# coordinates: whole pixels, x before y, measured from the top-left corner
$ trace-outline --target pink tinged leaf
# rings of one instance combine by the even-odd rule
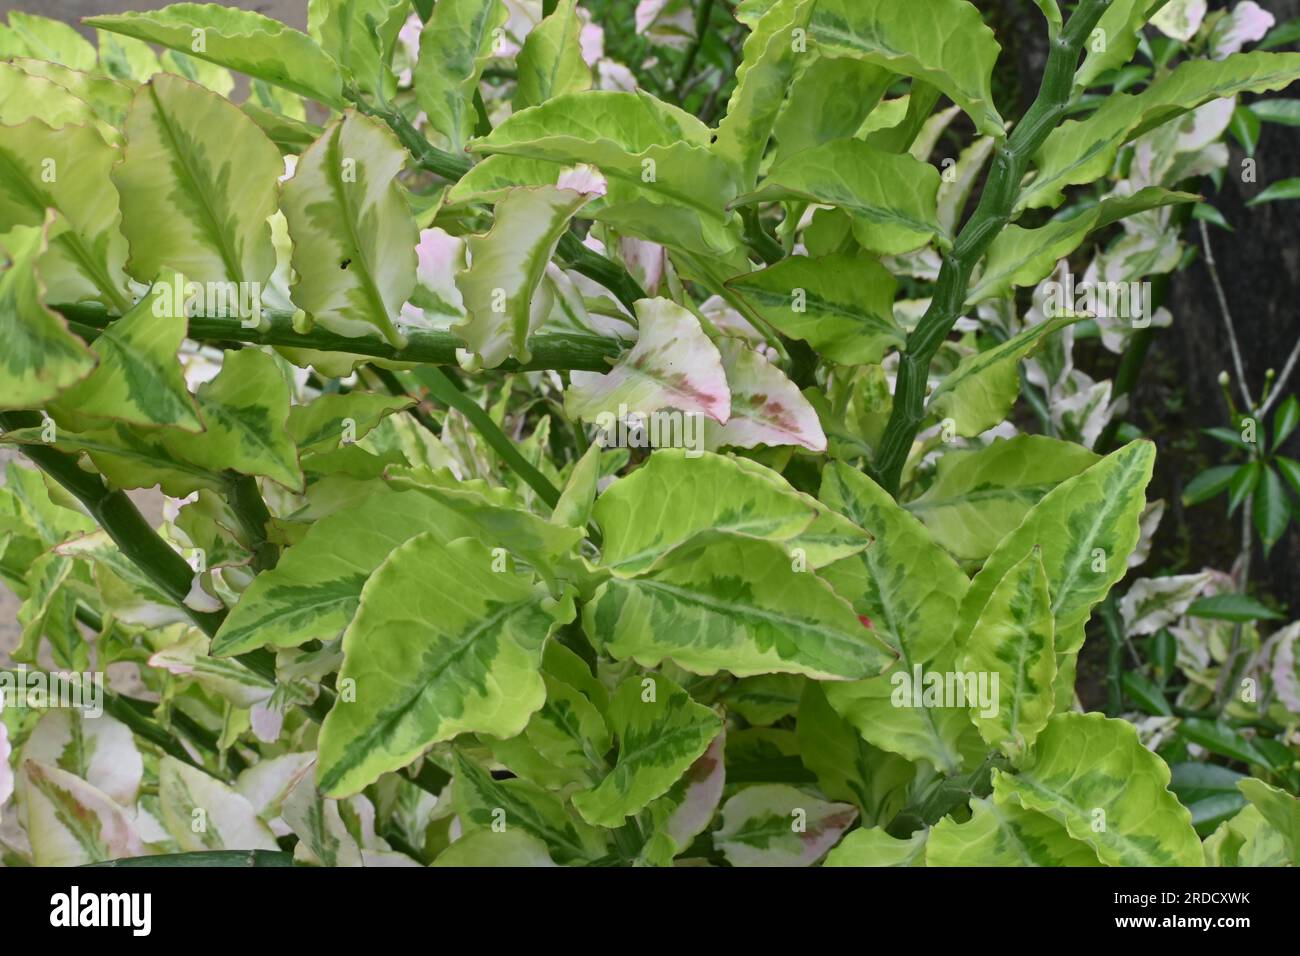
[[[749,345],[760,349],[766,345],[766,341],[761,333],[738,311],[727,304],[721,296],[713,295],[700,305],[700,313],[726,336],[742,339]]]
[[[660,244],[631,237],[621,237],[619,247],[624,263],[648,294],[652,296],[659,294],[665,273],[667,260],[665,248]]]
[[[827,447],[827,440],[816,413],[808,401],[782,371],[757,352],[733,339],[724,339],[718,343],[731,392],[731,418],[722,428],[706,424],[706,437],[710,447],[730,446],[744,448],[761,446],[799,445],[815,452],[824,452]]]
[[[593,422],[603,411],[618,416],[622,405],[625,413],[645,415],[667,408],[699,414],[722,424],[730,418],[731,396],[719,349],[707,338],[693,313],[667,299],[640,299],[635,305],[641,331],[636,345],[621,357],[609,373],[573,372],[565,406],[569,415]]]
[[[580,45],[582,57],[587,66],[591,67],[604,57],[604,31],[600,25],[588,22],[583,24],[580,31]],[[584,10],[579,14],[585,14]]]
[[[1216,25],[1211,36],[1211,45],[1214,59],[1222,59],[1233,53],[1240,51],[1244,45],[1262,39],[1275,22],[1275,18],[1252,0],[1245,0],[1234,7],[1231,13]]]
[[[710,824],[721,798],[725,781],[724,749],[725,745],[725,729],[710,744],[704,753],[694,762],[685,775],[687,787],[681,803],[665,823],[665,831],[678,847],[685,847]]]
[[[608,184],[606,178],[596,167],[586,164],[579,164],[561,172],[556,183],[557,187],[570,190],[593,197],[606,195]]]
[[[29,785],[29,832],[32,838],[35,861],[38,866],[68,866],[119,858],[145,855],[145,847],[128,813],[101,791],[72,774],[29,759],[23,764]]]
[[[7,726],[0,720],[0,809],[14,792],[14,776],[9,761],[11,753],[11,747],[8,737]]]

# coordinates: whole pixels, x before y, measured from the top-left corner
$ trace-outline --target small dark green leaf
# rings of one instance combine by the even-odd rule
[[[1123,672],[1121,680],[1125,695],[1146,713],[1159,716],[1172,716],[1172,711],[1160,688],[1148,678],[1138,672]]]
[[[1295,395],[1290,395],[1280,406],[1274,416],[1273,429],[1274,434],[1273,448],[1278,449],[1300,422],[1300,402]]]
[[[1280,477],[1272,468],[1264,467],[1259,485],[1255,495],[1252,515],[1255,527],[1261,537],[1266,554],[1270,552],[1285,530],[1290,518],[1290,503]]]
[[[1252,103],[1246,108],[1262,121],[1292,126],[1300,126],[1300,100],[1295,99],[1275,98],[1260,100]]]
[[[1182,721],[1177,732],[1190,742],[1198,745],[1214,753],[1249,764],[1269,765],[1267,759],[1247,740],[1231,728],[1221,723],[1199,718],[1187,718]]]
[[[1261,127],[1261,118],[1246,107],[1239,106],[1234,111],[1229,128],[1231,133],[1241,146],[1247,156],[1253,156],[1260,137]]]
[[[1298,494],[1300,494],[1300,462],[1284,456],[1277,456],[1274,460],[1275,467]]]
[[[1215,207],[1205,203],[1198,203],[1193,208],[1192,214],[1193,218],[1205,221],[1228,231],[1234,231],[1221,212]]]
[[[1189,482],[1183,492],[1182,501],[1185,506],[1197,504],[1217,496],[1228,488],[1233,476],[1237,470],[1237,466],[1227,465],[1213,467],[1202,472]]]
[[[1244,450],[1249,450],[1250,446],[1242,439],[1240,432],[1234,429],[1220,426],[1201,430],[1204,434],[1228,445]]]
[[[1233,514],[1238,507],[1255,491],[1261,477],[1262,467],[1258,461],[1252,461],[1239,467],[1231,477],[1229,484],[1229,515]]]
[[[1291,178],[1275,182],[1247,202],[1248,207],[1268,202],[1282,200],[1288,200],[1300,198],[1300,178]]]
[[[1282,619],[1282,615],[1270,609],[1255,599],[1243,594],[1227,593],[1199,599],[1191,604],[1187,612],[1190,616],[1243,623],[1258,620],[1275,620]]]

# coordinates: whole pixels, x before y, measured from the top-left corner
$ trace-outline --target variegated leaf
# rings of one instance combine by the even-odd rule
[[[816,862],[832,848],[857,817],[857,810],[850,805],[823,801],[785,784],[762,784],[743,789],[726,801],[722,809],[722,824],[713,837],[714,843],[733,866],[776,866],[789,867],[808,866]]]
[[[583,23],[578,13],[577,0],[559,0],[551,14],[529,33],[516,59],[518,80],[513,105],[516,111],[540,104],[554,96],[591,89],[592,73],[583,57],[580,39]]]
[[[223,782],[170,756],[164,755],[159,762],[159,798],[164,826],[184,851],[279,849],[272,832],[258,817],[248,800]]]
[[[944,818],[931,829],[925,852],[926,866],[1005,867],[1038,866],[1100,866],[1096,852],[1085,843],[1075,840],[1061,823],[1046,814],[1024,808],[1013,802],[1001,802],[986,798],[971,800],[971,819],[959,824],[951,817]]]
[[[704,423],[706,444],[715,447],[753,448],[763,446],[797,445],[814,452],[826,451],[826,437],[815,410],[793,382],[762,354],[737,339],[723,337],[717,344],[730,392],[730,414],[723,425],[708,421]]]
[[[28,806],[27,832],[31,843],[33,860],[37,866],[77,866],[119,858],[145,855],[145,849],[139,833],[127,812],[99,789],[64,770],[34,761],[26,761],[23,766],[27,782]]]
[[[508,17],[508,10],[500,0],[443,0],[435,5],[420,35],[419,58],[412,77],[417,99],[444,147],[454,153],[461,153],[474,131],[473,96],[484,68],[493,55]]]

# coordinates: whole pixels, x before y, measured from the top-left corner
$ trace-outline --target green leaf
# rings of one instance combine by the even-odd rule
[[[1291,518],[1291,505],[1281,480],[1276,471],[1264,465],[1262,475],[1253,500],[1253,520],[1255,528],[1259,532],[1266,556],[1270,552],[1285,531]]]
[[[530,334],[546,317],[536,306],[535,298],[553,252],[573,216],[588,202],[591,195],[571,189],[543,186],[511,190],[496,206],[493,228],[485,235],[469,237],[467,246],[471,261],[469,268],[456,276],[456,284],[463,296],[469,319],[454,328],[487,368],[494,368],[512,356],[526,362],[530,357],[526,342]]]
[[[559,0],[552,13],[530,31],[516,59],[517,82],[513,105],[515,111],[540,104],[554,96],[591,89],[592,73],[583,58],[580,43],[581,24],[576,0]]]
[[[900,4],[892,0],[819,0],[810,29],[820,51],[834,55],[852,56],[936,86],[969,115],[981,133],[1003,138],[1003,122],[992,102],[991,75],[1000,50],[991,29],[985,25],[976,7],[964,0],[937,0],[924,4]]]
[[[613,578],[602,585],[584,611],[585,628],[615,659],[632,659],[649,668],[668,658],[693,673],[711,674],[724,669],[739,677],[767,673],[798,673],[818,678],[858,678],[881,672],[891,660],[846,602],[812,572],[793,570],[794,562],[778,544],[721,531],[702,534],[664,555],[649,571],[634,579]]]
[[[1013,802],[987,799],[971,800],[971,819],[959,825],[952,817],[945,817],[932,828],[925,850],[926,866],[1005,867],[1036,866],[1100,866],[1097,855],[1088,845],[1074,839],[1062,824],[1047,814],[1025,809]]]
[[[254,672],[237,661],[208,657],[208,639],[199,632],[193,630],[187,637],[156,652],[149,659],[149,665],[179,677],[189,678],[210,693],[224,698],[239,708],[250,708],[268,702],[276,688],[274,682]]]
[[[270,828],[258,818],[252,806],[244,796],[215,778],[170,756],[164,755],[159,762],[159,800],[164,826],[183,851],[224,850],[278,850],[278,845]]]
[[[1182,496],[1182,501],[1185,506],[1197,504],[1216,497],[1228,488],[1238,470],[1237,465],[1214,466],[1202,472],[1187,483]]]
[[[971,718],[986,743],[997,748],[1016,762],[1032,746],[1038,734],[1046,725],[1054,706],[1053,682],[1056,674],[1051,596],[1039,549],[1035,547],[1017,564],[1012,566],[993,590],[965,646],[961,667],[965,672],[996,674],[999,689],[992,714],[972,705]]]
[[[413,82],[417,100],[446,149],[456,154],[462,153],[474,130],[475,116],[472,100],[484,67],[493,54],[500,30],[507,23],[508,11],[500,0],[440,0],[434,7],[421,32],[419,61],[413,71]]]
[[[293,303],[330,331],[353,337],[379,333],[395,346],[405,344],[392,322],[415,288],[418,230],[395,179],[408,155],[385,126],[350,110],[299,157],[294,176],[282,187],[282,206],[293,242],[293,267],[298,277],[292,289]]]
[[[55,128],[78,124],[95,125],[97,114],[88,101],[75,94],[73,78],[83,78],[82,86],[88,86],[90,77],[42,60],[21,59],[0,64],[0,121],[12,127],[35,117]],[[116,134],[109,124],[98,124],[99,131],[107,139]],[[100,80],[114,89],[127,93],[127,102],[131,94],[123,87],[108,80]]]
[[[1249,104],[1246,108],[1253,114],[1261,120],[1291,126],[1300,126],[1300,100],[1294,99],[1273,98],[1257,100]]]
[[[1274,201],[1300,199],[1300,177],[1276,181],[1247,201],[1248,207]]]
[[[1118,866],[1197,866],[1202,860],[1201,844],[1191,824],[1190,813],[1169,790],[1170,770],[1164,762],[1142,745],[1132,725],[1097,714],[1062,713],[1052,717],[1039,737],[1029,761],[1017,775],[994,771],[995,802],[1005,805],[1013,801],[1025,809],[1044,813],[1063,825],[1071,837],[1092,846],[1103,864]]]
[[[221,370],[215,379],[199,387],[198,396],[201,417],[207,429],[201,434],[168,433],[164,440],[167,448],[175,457],[215,473],[230,469],[249,475],[262,475],[292,490],[302,489],[303,481],[297,451],[285,428],[289,412],[290,390],[275,360],[266,353],[253,348],[225,352]]]
[[[477,833],[507,833],[517,829],[542,842],[558,863],[594,859],[602,854],[604,846],[603,835],[570,813],[558,797],[526,781],[518,779],[495,780],[490,773],[455,750],[454,802],[465,832],[464,840]]]
[[[116,419],[129,424],[149,426],[173,426],[192,433],[203,430],[193,396],[189,393],[177,355],[187,330],[184,293],[176,294],[185,284],[181,276],[165,274],[129,312],[103,330],[90,346],[99,363],[90,376],[65,392],[60,399],[61,408],[88,416]]]
[[[255,316],[259,313],[261,288],[276,265],[267,218],[276,210],[277,180],[284,168],[279,152],[251,119],[227,100],[183,79],[160,73],[138,89],[125,123],[127,146],[123,161],[113,169],[113,182],[121,197],[122,229],[130,244],[129,269],[138,280],[152,281],[166,266],[199,283],[239,283],[223,289],[223,302],[202,301],[205,314],[237,314],[243,319],[251,297]]]
[[[28,759],[23,765],[27,786],[27,832],[32,848],[32,859],[36,866],[77,866],[115,858],[140,856],[145,853],[144,845],[129,814],[99,789],[63,770]]]
[[[949,452],[940,458],[933,483],[921,496],[903,505],[912,515],[920,519],[935,541],[960,560],[984,560],[1008,530],[1017,527],[1030,508],[1061,482],[1076,475],[1100,460],[1099,456],[1080,445],[1037,435],[1020,435],[1010,439],[998,439],[982,450]]]
[[[955,434],[965,437],[973,437],[998,424],[1008,415],[1020,392],[1020,362],[1041,347],[1048,337],[1080,319],[1072,316],[1061,316],[1030,327],[985,351],[966,356],[940,383],[931,394],[927,404],[927,413],[940,419],[951,420]]]
[[[391,95],[393,82],[387,67],[398,34],[409,12],[409,4],[404,0],[308,0],[308,33],[337,63],[347,77],[365,94]]]
[[[1237,787],[1237,782],[1246,779],[1244,775],[1215,764],[1187,762],[1172,766],[1171,789],[1191,812],[1193,824],[1201,836],[1208,836],[1223,822],[1234,817],[1248,803]]]
[[[933,542],[925,528],[870,479],[843,463],[834,462],[823,472],[822,500],[876,537],[870,548],[825,568],[822,573],[838,594],[850,598],[855,612],[869,620],[872,633],[898,653],[900,667],[893,673],[863,681],[824,686],[829,703],[871,744],[914,760],[924,758],[944,770],[958,769],[962,761],[960,738],[971,726],[964,709],[898,706],[894,699],[900,674],[910,680],[915,670],[952,655],[947,640],[952,622],[969,582],[953,560]]]
[[[3,32],[3,55],[7,58],[14,55],[24,55],[53,62],[79,71],[90,71],[95,69],[97,57],[94,47],[72,26],[64,22],[11,9],[8,13],[8,27],[0,27]]]
[[[992,592],[1011,568],[1035,545],[1040,546],[1052,601],[1057,659],[1057,709],[1067,705],[1073,692],[1074,659],[1084,640],[1084,628],[1093,608],[1126,573],[1128,558],[1139,541],[1139,520],[1145,504],[1144,490],[1151,477],[1155,455],[1153,444],[1136,440],[1050,491],[998,545],[973,580],[962,602],[953,637],[964,645]]]
[[[475,526],[438,501],[417,491],[370,495],[353,506],[330,514],[311,524],[301,541],[284,550],[276,567],[257,576],[232,610],[212,641],[213,655],[236,655],[260,646],[294,647],[312,640],[330,641],[346,628],[354,616],[364,584],[377,567],[404,542],[423,532],[443,533],[445,542],[474,533]]]
[[[1125,695],[1133,700],[1139,708],[1149,714],[1161,716],[1172,716],[1173,712],[1159,686],[1140,673],[1133,671],[1125,671],[1121,676],[1121,684]]]
[[[811,866],[831,849],[857,817],[857,810],[849,805],[822,801],[790,786],[779,784],[762,784],[745,788],[728,800],[722,807],[722,825],[713,835],[714,845],[719,848],[732,866],[773,866],[788,867]]]
[[[1063,199],[1064,187],[1093,181],[1109,172],[1120,147],[1143,133],[1215,99],[1230,97],[1240,93],[1281,89],[1300,76],[1300,53],[1252,53],[1228,55],[1224,60],[1189,59],[1179,64],[1173,71],[1137,94],[1120,93],[1107,97],[1099,109],[1084,120],[1068,120],[1053,129],[1033,159],[1038,174],[1022,192],[1016,209],[1058,205]]]
[[[62,304],[94,298],[120,314],[129,307],[124,269],[127,247],[119,228],[118,197],[109,180],[109,171],[120,155],[93,128],[79,125],[54,130],[37,118],[15,126],[0,126],[0,230],[7,231],[16,225],[43,226],[51,209],[58,213],[49,229],[49,251],[40,256],[39,269],[51,302]]]
[[[612,696],[605,716],[618,744],[618,757],[611,771],[595,786],[572,796],[574,807],[592,825],[614,828],[668,790],[704,752],[722,727],[721,719],[708,708],[693,701],[685,691],[661,674],[647,677],[631,676],[623,682]]]
[[[1274,416],[1273,425],[1273,449],[1280,448],[1290,435],[1300,423],[1300,399],[1292,395],[1282,402]]]
[[[1260,481],[1264,467],[1258,460],[1252,460],[1238,468],[1229,481],[1229,515],[1235,512],[1238,507],[1253,494]]]
[[[922,828],[906,839],[895,838],[879,827],[860,828],[849,833],[827,856],[823,865],[829,867],[880,867],[925,865],[927,841],[931,832]]]
[[[733,278],[726,284],[746,299],[763,318],[783,334],[807,341],[824,359],[844,365],[877,364],[888,347],[902,348],[906,337],[893,319],[893,302],[897,284],[892,275],[873,258],[865,255],[836,254],[818,258],[793,256],[767,268]]]
[[[1270,766],[1269,761],[1253,744],[1226,724],[1201,718],[1185,718],[1178,723],[1178,733],[1185,739],[1210,751],[1244,763],[1262,766]]]
[[[0,338],[5,344],[0,360],[5,385],[0,408],[38,408],[55,398],[65,389],[91,374],[95,366],[95,358],[82,342],[70,333],[64,318],[46,307],[36,263],[47,248],[47,227],[14,226],[0,241],[5,267],[0,274]]]
[[[852,57],[819,55],[803,65],[792,85],[785,105],[777,119],[773,133],[777,141],[776,158],[783,159],[801,151],[833,140],[855,135],[895,78],[890,71],[869,62]]]
[[[807,683],[806,679],[796,675],[774,674],[740,679],[730,686],[721,697],[729,711],[739,714],[749,725],[759,727],[773,724],[785,717],[793,716],[799,708],[802,694]]]
[[[902,254],[917,249],[942,230],[937,221],[936,194],[941,180],[937,169],[908,155],[885,152],[855,138],[836,139],[782,159],[771,168],[756,190],[738,199],[736,204],[776,200],[796,200],[836,206],[852,216],[854,237],[868,250],[882,254]]]
[[[696,458],[686,451],[671,449],[654,452],[642,467],[612,483],[596,501],[592,515],[603,531],[602,564],[620,576],[634,576],[651,568],[663,555],[704,531],[728,532],[780,542],[802,549],[809,566],[817,568],[862,550],[871,536],[812,497],[796,491],[777,473],[747,459],[704,453]]]
[[[1243,594],[1233,593],[1224,593],[1198,599],[1191,604],[1187,611],[1188,616],[1242,623],[1247,623],[1259,620],[1283,620],[1283,615],[1267,607],[1255,599]]]
[[[740,180],[744,188],[751,188],[757,179],[760,164],[775,123],[800,60],[808,54],[799,45],[796,31],[805,32],[816,0],[777,0],[754,26],[744,44],[741,62],[736,72],[736,81],[724,117],[718,126],[715,152],[736,164],[741,171]]]
[[[600,442],[593,442],[579,460],[575,463],[551,516],[552,523],[583,529],[592,519],[592,511],[601,469],[600,457],[602,450]]]
[[[704,333],[695,314],[667,298],[639,299],[635,304],[639,327],[638,342],[606,373],[572,371],[565,397],[565,412],[572,418],[598,422],[611,439],[620,417],[633,413],[646,417],[667,407],[696,417],[705,416],[724,423],[730,417],[731,395],[719,350]],[[686,424],[684,417],[677,428],[663,429],[675,432],[684,443]]]
[[[541,105],[512,115],[472,146],[474,152],[555,163],[551,183],[567,165],[584,164],[595,165],[608,180],[604,201],[592,215],[630,233],[720,261],[726,278],[743,270],[744,259],[738,226],[726,207],[739,190],[734,166],[708,149],[712,131],[696,118],[645,93],[592,90],[553,97]]]
[[[406,396],[391,396],[355,391],[348,393],[323,394],[309,403],[291,407],[287,424],[288,431],[301,452],[333,450],[361,439],[375,427],[385,416],[413,405],[413,399]]]
[[[107,715],[92,717],[76,709],[50,709],[42,714],[22,747],[22,761],[31,760],[66,772],[82,779],[121,806],[132,806],[138,798],[144,762],[130,730],[126,725]]]
[[[1028,229],[1013,224],[1002,230],[990,245],[980,277],[965,298],[968,306],[992,297],[1004,295],[1014,287],[1034,286],[1051,274],[1060,259],[1074,251],[1090,233],[1134,214],[1172,204],[1196,202],[1200,197],[1195,194],[1167,190],[1160,187],[1146,187],[1131,195],[1111,197],[1069,218],[1058,218],[1038,228]]]
[[[351,682],[354,699],[341,696],[320,728],[318,779],[323,794],[340,797],[361,791],[383,773],[403,768],[432,745],[469,731],[510,738],[521,731],[546,698],[540,671],[542,643],[562,615],[548,610],[529,576],[494,570],[494,555],[488,547],[468,538],[446,545],[438,532],[416,535],[391,553],[366,582],[356,614],[343,637],[344,663],[338,675],[341,688]],[[440,573],[431,578],[426,569],[438,565]]]
[[[556,867],[549,854],[545,843],[523,830],[507,830],[500,832],[481,830],[456,840],[433,861],[431,867]]]
[[[157,44],[240,72],[337,108],[343,104],[341,76],[336,63],[309,37],[259,13],[214,4],[177,3],[155,11],[84,18],[84,25]]]
[[[1289,853],[1291,865],[1300,865],[1300,800],[1285,791],[1254,778],[1247,778],[1239,781],[1237,785],[1240,790],[1271,826],[1280,834]]]
[[[1296,492],[1300,495],[1300,463],[1293,459],[1278,455],[1274,460],[1275,467]]]

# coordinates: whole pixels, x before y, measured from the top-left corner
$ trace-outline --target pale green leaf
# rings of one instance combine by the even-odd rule
[[[1091,846],[1103,864],[1118,866],[1194,866],[1202,864],[1201,844],[1191,823],[1191,815],[1168,788],[1171,772],[1162,759],[1144,747],[1132,725],[1096,714],[1062,713],[1052,717],[1039,737],[1029,760],[1017,775],[994,771],[994,801],[1002,805],[1013,801],[1025,809],[1046,814],[1064,826],[1070,836]]]
[[[404,343],[393,322],[415,287],[419,232],[395,179],[408,155],[384,125],[350,110],[299,157],[294,175],[282,188],[282,206],[293,242],[293,267],[298,276],[291,293],[294,304],[330,331],[354,337],[378,332],[396,346]]]
[[[794,81],[774,128],[777,159],[783,159],[803,150],[856,133],[895,78],[889,70],[855,57],[819,55],[805,63]]]
[[[27,833],[32,849],[32,858],[36,866],[77,866],[118,858],[144,855],[146,851],[130,815],[99,789],[63,770],[34,761],[26,761],[23,766],[27,784]]]
[[[545,843],[523,830],[507,830],[500,832],[481,830],[460,838],[443,851],[430,866],[437,867],[556,867],[549,854]]]
[[[342,83],[338,65],[307,36],[261,14],[215,4],[177,3],[155,11],[84,18],[85,25],[170,48],[263,80],[336,108],[342,105]]]
[[[857,817],[856,809],[846,804],[825,802],[784,784],[763,784],[745,788],[727,800],[722,809],[722,825],[713,835],[714,843],[733,866],[770,866],[795,867],[812,865],[831,849]]]
[[[343,637],[344,664],[339,673],[339,684],[349,683],[355,699],[341,697],[321,727],[318,776],[322,792],[335,796],[358,792],[383,774],[405,766],[434,744],[468,731],[510,738],[521,731],[546,698],[540,670],[542,642],[558,621],[528,576],[495,570],[492,550],[469,538],[447,545],[435,532],[417,535],[392,552],[366,582],[356,614]],[[439,567],[439,574],[429,576],[429,567]]]
[[[880,827],[858,828],[847,835],[827,856],[823,865],[833,867],[872,867],[917,866],[925,865],[930,831],[923,829],[917,831],[906,839],[893,837]]]
[[[702,755],[722,727],[722,721],[713,711],[693,701],[687,693],[665,676],[660,674],[646,677],[634,676],[627,678],[612,695],[605,715],[618,746],[617,759],[609,772],[596,786],[573,795],[573,805],[589,824],[611,828],[621,826],[625,819],[668,791]]]
[[[474,130],[475,114],[472,100],[484,67],[492,56],[508,17],[508,10],[500,0],[439,0],[421,31],[419,60],[413,71],[413,83],[418,101],[444,146],[456,155],[462,153]]]
[[[273,833],[265,823],[259,820],[253,807],[245,797],[221,781],[168,755],[164,755],[159,762],[159,798],[164,826],[183,851],[279,849]]]
[[[515,111],[540,104],[554,96],[591,89],[592,74],[583,57],[580,42],[582,22],[578,14],[577,0],[559,0],[551,14],[530,31],[516,59],[517,82],[513,105]]]
[[[986,798],[971,800],[971,819],[959,824],[949,816],[941,820],[931,829],[925,856],[927,866],[1004,867],[1039,866],[1100,866],[1097,855],[1088,845],[1073,838],[1061,823],[1046,814],[1024,809],[1014,802],[1000,802]]]

